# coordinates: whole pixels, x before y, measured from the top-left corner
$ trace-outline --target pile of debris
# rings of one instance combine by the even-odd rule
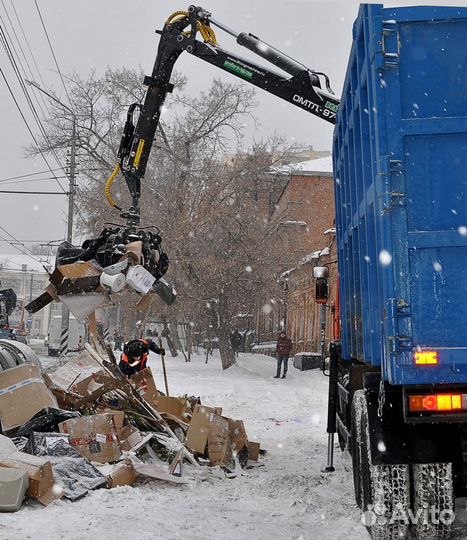
[[[95,255],[97,257],[86,260],[77,260],[71,263],[61,264],[61,261],[79,259],[79,257],[65,257],[64,253],[78,251],[84,258],[86,252],[65,243],[62,250],[57,256],[57,266],[49,278],[49,284],[44,292],[24,308],[30,313],[35,313],[53,301],[63,302],[77,320],[83,321],[97,309],[111,304],[114,295],[130,291],[138,295],[139,299],[136,308],[141,311],[147,308],[151,301],[153,293],[158,294],[169,306],[176,300],[176,291],[157,273],[158,279],[145,268],[144,243],[139,240],[120,246],[117,254],[112,257],[98,257],[94,249],[87,256]],[[99,259],[103,263],[117,261],[107,266],[101,266]]]
[[[202,405],[199,398],[191,396],[169,397],[158,390],[149,367],[129,379],[122,375],[109,348],[106,357],[87,344],[85,350],[52,373],[42,374],[39,366],[26,364],[0,372],[0,418],[2,433],[0,437],[0,511],[12,511],[20,508],[25,495],[46,505],[62,497],[71,500],[79,499],[93,489],[135,484],[139,479],[154,479],[177,484],[185,484],[211,477],[236,476],[242,468],[258,466],[259,455],[264,453],[259,444],[248,440],[243,421],[224,417],[221,408]]]

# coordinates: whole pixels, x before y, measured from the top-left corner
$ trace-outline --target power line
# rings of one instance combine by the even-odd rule
[[[50,172],[49,170],[44,170],[46,171],[39,171],[37,172],[20,175],[15,176],[2,179],[0,179],[0,183],[27,177],[43,174]],[[52,171],[63,170],[61,169],[63,168],[59,167],[55,169],[52,169]]]
[[[50,177],[38,178],[15,180],[17,181],[6,181],[0,182],[0,185],[8,185],[21,184],[34,182],[47,181],[56,180],[57,178],[62,179],[64,179],[69,178],[65,175],[57,175],[53,177]]]
[[[11,88],[10,84],[9,84],[1,67],[0,68],[0,73],[17,108],[33,140],[37,147],[39,152],[52,173],[54,174],[52,169],[44,153],[40,148],[37,140],[29,125],[28,121],[27,121],[19,104]],[[57,181],[59,184],[63,191],[65,191],[58,180]]]
[[[67,192],[63,193],[63,192],[40,191],[27,191],[7,190],[0,190],[0,193],[9,194],[13,194],[34,195],[61,195],[61,196],[65,195],[69,196]]]
[[[71,103],[71,100],[69,95],[68,90],[65,84],[64,79],[57,61],[51,42],[40,10],[38,5],[37,0],[34,0],[36,8],[40,18],[42,26],[48,42],[53,58],[59,74],[63,86],[69,102]]]
[[[41,264],[42,266],[43,261],[40,260],[35,257],[31,250],[28,249],[25,245],[25,244],[20,242],[12,235],[5,229],[1,226],[0,225],[0,229],[3,231],[15,241],[15,242],[11,241],[4,237],[0,235],[0,239],[1,239],[7,242],[13,247],[36,262]],[[30,252],[31,253],[28,253],[19,247],[18,247],[17,243],[18,244],[22,246],[22,247]],[[15,244],[16,241],[17,244]]]
[[[51,240],[47,239],[22,239],[24,240],[19,240],[20,244],[24,244],[28,243],[33,244],[43,244],[41,243],[53,244],[59,242],[63,242],[66,240],[64,239]],[[8,240],[0,240],[0,243],[5,242],[10,243]]]
[[[34,76],[28,60],[25,53],[20,40],[18,36],[8,11],[5,5],[4,0],[1,0],[2,5],[6,15],[12,31],[15,37],[21,53],[30,74],[33,79]],[[43,115],[46,116],[41,104],[38,98],[34,92],[33,94],[36,101]],[[24,66],[23,66],[18,54],[15,49],[12,43],[14,49],[17,56],[19,62],[24,72],[25,72]],[[47,108],[47,106],[44,98],[41,94],[40,97],[45,107]],[[16,16],[19,21],[17,13],[15,12]]]
[[[19,69],[14,56],[10,47],[8,39],[11,39],[6,28],[4,30],[0,24],[0,40],[1,40],[6,53],[9,59],[16,77],[20,85],[22,91],[26,99],[27,103],[40,130],[58,164],[65,170],[54,148],[53,149],[45,129],[34,105],[24,82],[23,77]],[[58,180],[57,181],[63,191],[65,191]],[[3,24],[3,19],[0,14],[0,19]],[[17,53],[13,45],[13,49],[17,55]],[[20,62],[23,72],[24,69]]]
[[[27,37],[23,28],[22,24],[15,7],[14,4],[13,0],[9,0],[11,4],[17,20],[23,36],[25,40],[26,44],[35,66],[40,79],[44,87],[46,85],[43,78],[30,45]],[[42,95],[41,96],[45,105],[45,100]],[[47,104],[46,107],[47,109]]]

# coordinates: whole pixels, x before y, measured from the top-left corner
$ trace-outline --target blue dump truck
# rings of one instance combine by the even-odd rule
[[[467,9],[448,7],[423,7],[385,8],[379,5],[362,5],[354,25],[353,42],[333,142],[341,317],[341,342],[332,342],[328,426],[331,441],[328,468],[332,471],[332,437],[336,430],[341,447],[351,450],[356,500],[364,513],[365,523],[374,540],[400,540],[411,535],[429,540],[449,538],[456,495],[466,495],[467,477],[467,218],[466,188],[467,170]]]

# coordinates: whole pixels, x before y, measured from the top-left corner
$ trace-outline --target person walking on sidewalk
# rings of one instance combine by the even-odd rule
[[[239,351],[240,351],[243,339],[242,336],[238,330],[239,329],[235,329],[231,334],[230,336],[230,340],[232,348],[236,357],[238,357]]]
[[[290,338],[286,335],[285,331],[282,331],[279,336],[276,346],[277,360],[277,372],[275,378],[281,378],[281,368],[283,368],[282,374],[282,378],[286,378],[287,371],[288,367],[288,361],[290,353],[292,349],[292,342]]]

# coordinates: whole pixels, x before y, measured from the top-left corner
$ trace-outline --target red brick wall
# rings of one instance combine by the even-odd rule
[[[282,268],[278,268],[278,274],[292,268],[296,267],[303,258],[313,252],[324,248],[329,242],[329,237],[323,236],[323,232],[333,226],[335,213],[333,179],[328,176],[317,176],[303,175],[301,176],[291,176],[280,196],[270,220],[269,232],[272,238],[278,238],[278,244],[284,252],[284,262]],[[277,337],[281,322],[284,318],[284,304],[275,303],[271,314],[265,314],[261,311],[263,304],[260,300],[256,320],[257,338],[259,342],[274,341]],[[293,316],[293,323],[296,327],[295,332],[305,334],[300,340],[304,348],[304,343],[311,343],[311,339],[305,339],[305,335],[312,336],[312,330],[307,326],[303,328],[298,321],[302,316],[296,305],[301,304],[304,317],[308,322],[308,315],[314,308],[314,283],[301,291],[301,301],[297,292],[294,296],[293,306],[297,314]],[[287,221],[298,222],[305,222],[305,225],[295,224],[286,224]],[[308,269],[313,268],[307,264]]]
[[[315,294],[316,285],[313,276],[313,266],[327,266],[329,270],[328,287],[328,308],[326,308],[326,343],[338,337],[334,335],[333,321],[334,315],[331,307],[336,306],[338,289],[337,251],[334,238],[329,255],[321,257],[311,263],[306,264],[288,276],[288,287],[289,291],[287,303],[288,307],[287,331],[294,344],[294,352],[318,352],[320,337],[320,305],[316,303]]]

